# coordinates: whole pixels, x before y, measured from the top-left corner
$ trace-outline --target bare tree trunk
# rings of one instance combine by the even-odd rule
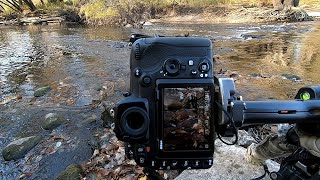
[[[6,2],[17,9],[17,10],[22,11],[21,7],[14,2],[15,1],[11,2],[10,0],[6,0]]]
[[[272,0],[273,6],[275,10],[279,10],[279,11],[283,10],[284,6],[283,5],[283,0]]]
[[[0,1],[0,3],[6,6],[15,11],[16,11],[22,12],[23,11],[20,6],[17,6],[17,7],[13,4],[11,3],[13,2],[8,1],[4,2],[1,0]]]
[[[33,0],[23,0],[31,11],[35,11],[37,9],[32,1]]]
[[[4,12],[2,11],[5,10],[3,6],[0,4],[0,9],[1,7],[0,12]]]
[[[21,9],[22,11],[21,4],[20,6],[16,0],[10,0],[12,1],[9,0],[5,0],[16,8],[19,9]]]
[[[285,10],[290,10],[292,8],[293,4],[293,0],[284,0],[283,4],[284,6],[283,5],[284,9]]]
[[[292,6],[297,7],[299,4],[299,0],[272,0],[273,6],[275,10],[279,10],[279,11],[283,10],[287,10],[292,8]]]

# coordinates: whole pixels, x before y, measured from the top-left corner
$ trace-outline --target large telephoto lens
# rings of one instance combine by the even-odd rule
[[[121,117],[120,122],[122,130],[128,135],[132,137],[139,137],[144,136],[148,128],[149,120],[148,115],[145,110],[139,107],[131,107],[126,110]]]

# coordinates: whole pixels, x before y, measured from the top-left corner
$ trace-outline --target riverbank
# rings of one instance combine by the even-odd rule
[[[269,7],[247,7],[236,5],[238,6],[213,6],[197,8],[184,6],[177,6],[173,8],[169,8],[162,11],[158,11],[154,12],[149,9],[142,9],[142,15],[130,12],[120,17],[117,16],[113,17],[98,19],[94,19],[83,13],[83,11],[75,9],[68,9],[51,12],[50,13],[43,10],[41,10],[31,13],[27,13],[24,15],[13,14],[0,17],[0,25],[37,25],[60,24],[80,24],[97,26],[101,25],[106,26],[115,26],[126,27],[143,28],[145,22],[176,23],[204,23],[208,24],[225,23],[252,23],[275,22],[297,22],[315,20],[320,19],[320,10],[307,8],[306,12],[303,8],[292,8],[291,10],[283,11],[277,11]]]
[[[78,10],[74,9],[60,9],[62,10],[51,11],[49,12],[45,10],[38,10],[34,12],[31,12],[23,14],[14,13],[3,16],[0,16],[0,27],[1,25],[8,26],[17,26],[34,25],[38,25],[59,24],[84,24],[84,19],[79,14]]]
[[[225,8],[221,7],[212,7],[206,8],[205,12],[199,13],[180,13],[176,14],[166,15],[157,19],[150,20],[150,22],[163,22],[186,23],[209,23],[213,24],[220,23],[256,23],[279,22],[297,22],[314,20],[318,18],[317,10],[313,11],[311,15],[303,9],[299,8],[292,8],[291,10],[283,11],[277,11],[269,7],[251,7],[236,6],[232,7]]]

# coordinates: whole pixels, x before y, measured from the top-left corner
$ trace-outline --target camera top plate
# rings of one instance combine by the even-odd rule
[[[130,60],[131,78],[131,84],[139,84],[144,87],[154,86],[157,79],[208,79],[213,78],[212,42],[208,39],[204,38],[184,37],[161,37],[157,38],[141,38],[133,43]]]

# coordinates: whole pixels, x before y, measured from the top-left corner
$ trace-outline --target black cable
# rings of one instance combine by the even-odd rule
[[[217,133],[218,137],[220,140],[221,141],[225,144],[228,145],[235,145],[238,141],[238,136],[237,129],[235,125],[235,122],[234,122],[232,117],[231,116],[227,111],[228,110],[225,110],[223,106],[217,102],[215,102],[218,107],[222,110],[232,123],[232,125],[235,131],[235,138],[236,138],[234,142],[230,143],[228,143],[224,141],[219,133]]]

